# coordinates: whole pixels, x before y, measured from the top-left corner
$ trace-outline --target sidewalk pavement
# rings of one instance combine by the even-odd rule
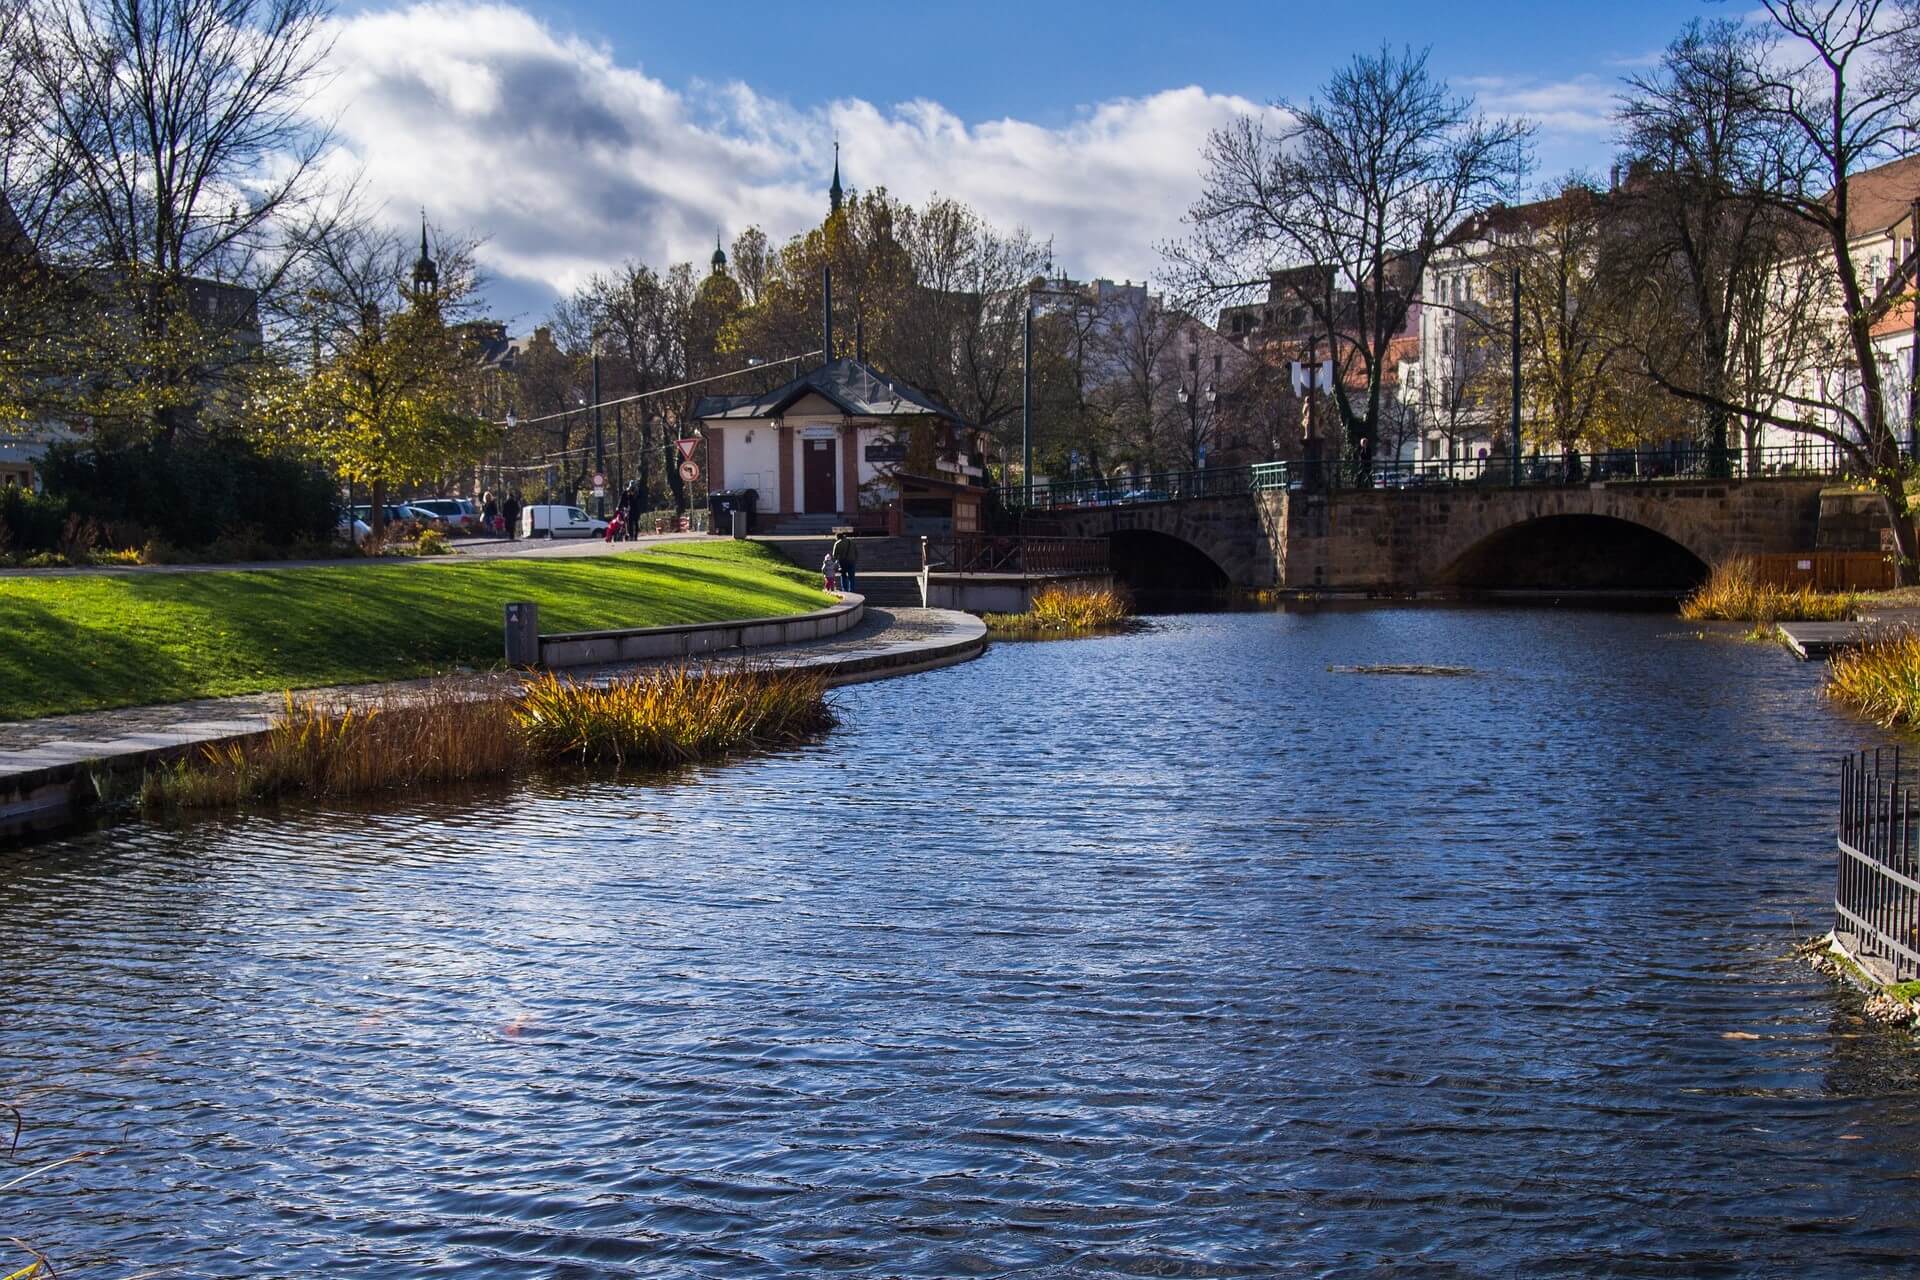
[[[170,565],[108,565],[35,569],[0,568],[0,580],[84,576],[135,576],[145,574],[176,574],[318,568],[359,568],[383,566],[439,566],[469,564],[477,560],[571,558],[620,554],[672,542],[705,540],[709,535],[697,533],[669,533],[607,543],[598,537],[557,539],[453,539],[455,554],[443,556],[386,556]]]

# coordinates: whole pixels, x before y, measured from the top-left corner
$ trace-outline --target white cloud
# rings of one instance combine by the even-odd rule
[[[936,192],[961,198],[995,224],[1053,238],[1060,264],[1077,273],[1139,277],[1156,265],[1155,244],[1179,234],[1179,216],[1197,193],[1200,151],[1209,130],[1259,105],[1192,87],[1098,103],[1059,128],[1010,119],[968,123],[934,101],[879,105],[853,98],[805,109],[760,94],[744,83],[694,83],[680,90],[614,59],[606,49],[557,32],[517,6],[497,3],[425,3],[338,21],[334,79],[319,105],[336,120],[343,164],[358,165],[368,194],[399,224],[424,204],[435,221],[487,238],[482,260],[507,297],[534,304],[625,258],[704,261],[716,230],[731,234],[757,223],[778,241],[817,222],[823,211],[833,135],[843,139],[843,173],[851,186],[876,186],[915,203]]]

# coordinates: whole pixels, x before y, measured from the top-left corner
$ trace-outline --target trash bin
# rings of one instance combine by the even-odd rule
[[[750,515],[748,511],[737,509],[731,512],[731,535],[734,540],[745,540],[748,534]]]
[[[708,498],[709,512],[709,532],[715,534],[729,532],[731,527],[731,518],[737,506],[737,494],[731,491],[715,491],[710,493]]]

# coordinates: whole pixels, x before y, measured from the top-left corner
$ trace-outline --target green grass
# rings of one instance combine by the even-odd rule
[[[541,629],[547,633],[794,614],[825,606],[816,576],[754,544],[729,542],[669,544],[644,553],[571,559],[379,564],[281,570],[0,579],[0,720],[263,691],[425,676],[462,666],[487,668],[501,661],[504,603],[527,600],[539,604]]]

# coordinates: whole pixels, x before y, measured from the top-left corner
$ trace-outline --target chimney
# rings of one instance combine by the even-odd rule
[[[823,364],[832,362],[834,355],[833,346],[831,268],[824,264],[822,269],[823,281]]]

